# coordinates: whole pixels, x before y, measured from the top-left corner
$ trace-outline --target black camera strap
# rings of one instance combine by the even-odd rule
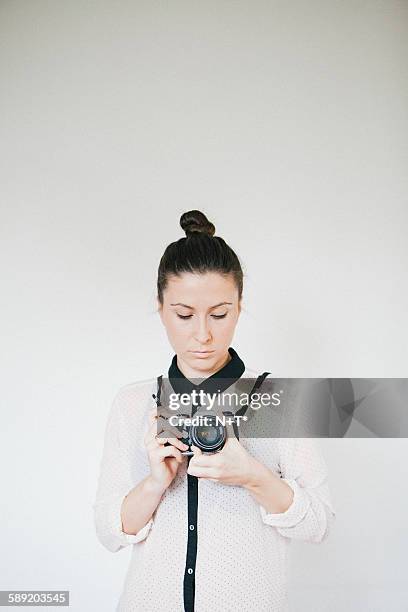
[[[161,406],[160,398],[162,386],[163,375],[159,375],[157,378],[157,394],[152,394],[153,399],[155,399],[157,406],[157,407]]]
[[[249,395],[248,400],[249,403],[245,406],[243,406],[235,412],[235,416],[243,416],[246,412],[248,408],[251,403],[252,397],[255,392],[262,384],[265,379],[271,372],[265,372],[259,375]],[[233,427],[236,438],[239,440],[239,430],[237,422],[234,419],[233,423]]]

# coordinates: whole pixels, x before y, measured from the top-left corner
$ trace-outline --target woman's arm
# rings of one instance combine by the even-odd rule
[[[165,491],[176,476],[178,468],[185,458],[181,454],[181,450],[186,450],[187,446],[177,439],[156,437],[157,427],[157,408],[150,410],[147,420],[142,408],[151,397],[150,389],[141,383],[125,386],[118,393],[113,403],[106,427],[103,454],[94,508],[96,531],[100,541],[110,552],[115,552],[128,545],[139,542],[146,538],[153,524],[153,515]],[[135,439],[148,424],[150,428],[145,433],[142,447]],[[172,441],[169,446],[164,445],[167,440]],[[134,407],[141,407],[136,413]]]
[[[322,542],[328,535],[330,527],[335,517],[335,513],[332,503],[328,483],[328,476],[326,464],[316,441],[311,438],[281,438],[278,442],[280,450],[280,469],[282,477],[280,478],[265,467],[258,467],[258,472],[249,479],[247,488],[259,504],[262,519],[265,524],[275,527],[282,536],[314,542]],[[292,491],[292,502],[285,508],[290,494],[286,492],[288,486]]]
[[[128,534],[135,535],[148,523],[161,500],[162,496],[166,489],[161,487],[153,481],[151,475],[148,475],[131,490],[125,497],[122,503],[121,509],[122,531]]]
[[[122,434],[127,430],[121,423],[123,409],[129,403],[142,406],[147,399],[148,395],[143,389],[124,387],[117,394],[112,404],[105,430],[103,451],[95,500],[93,506],[95,527],[98,538],[104,547],[111,552],[116,552],[127,546],[141,541],[146,538],[153,524],[152,515],[159,502],[158,493],[151,488],[147,479],[150,471],[148,462],[143,460],[143,455],[137,456],[131,443],[131,436]],[[136,465],[139,478],[136,482],[132,466]],[[142,504],[137,502],[146,493]],[[122,518],[122,507],[125,511]]]
[[[194,455],[191,459],[187,472],[200,478],[208,478],[224,484],[241,486],[247,489],[259,505],[262,520],[265,524],[275,527],[280,534],[286,537],[307,540],[313,542],[320,542],[327,536],[330,524],[335,516],[329,493],[326,464],[315,441],[309,438],[286,438],[270,439],[269,444],[278,444],[280,475],[274,473],[265,465],[249,454],[237,439],[230,437],[221,452],[212,455],[204,454],[193,445]]]
[[[251,456],[251,464],[252,468],[249,473],[244,487],[249,491],[257,503],[263,506],[268,513],[282,513],[288,510],[293,501],[294,493],[292,488],[282,479],[263,464]]]

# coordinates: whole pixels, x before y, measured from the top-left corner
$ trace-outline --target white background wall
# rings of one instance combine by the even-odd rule
[[[172,351],[154,308],[157,264],[166,245],[184,235],[177,224],[182,211],[200,207],[242,259],[246,276],[244,306],[234,345],[249,367],[268,369],[278,376],[357,377],[407,377],[408,333],[406,166],[407,158],[407,3],[394,1],[230,2],[2,1],[0,5],[1,147],[1,257],[2,419],[0,453],[2,496],[0,589],[71,589],[71,610],[107,612],[115,608],[129,559],[130,548],[113,555],[101,547],[94,532],[92,510],[105,425],[111,401],[121,385],[156,375],[168,366]],[[406,440],[322,440],[331,476],[332,493],[338,516],[332,536],[321,545],[293,544],[292,598],[294,611],[408,610],[408,593],[402,567],[407,557]]]

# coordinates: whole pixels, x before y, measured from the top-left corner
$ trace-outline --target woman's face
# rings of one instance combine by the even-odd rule
[[[214,271],[202,274],[185,272],[178,276],[171,276],[163,296],[163,306],[158,302],[158,309],[170,343],[176,353],[179,367],[186,376],[199,376],[219,370],[229,359],[228,349],[232,340],[241,309],[237,288],[232,275],[223,275]]]

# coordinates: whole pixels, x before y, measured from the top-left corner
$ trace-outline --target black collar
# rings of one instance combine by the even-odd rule
[[[194,384],[182,373],[177,364],[177,356],[175,353],[168,371],[168,377],[175,393],[191,393],[194,389],[198,391],[201,389],[206,393],[215,393],[222,392],[233,384],[237,380],[241,377],[245,370],[245,365],[235,350],[231,347],[227,348],[232,359],[219,370],[204,380],[199,384]]]

